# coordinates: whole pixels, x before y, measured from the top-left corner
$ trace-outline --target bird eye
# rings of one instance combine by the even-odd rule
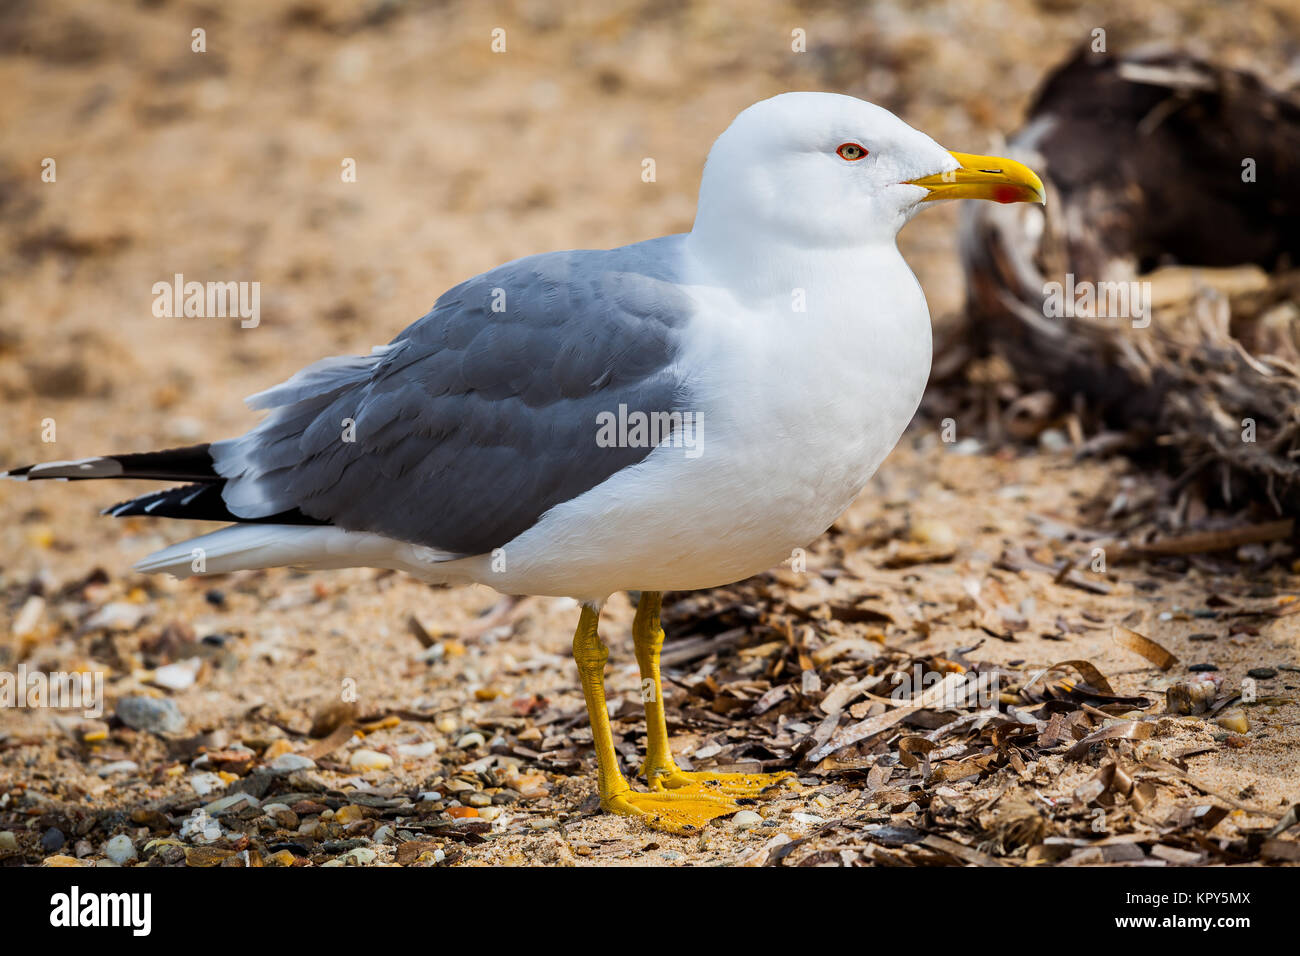
[[[846,143],[839,146],[836,151],[839,156],[848,161],[855,161],[865,157],[868,153],[868,150],[856,143]]]

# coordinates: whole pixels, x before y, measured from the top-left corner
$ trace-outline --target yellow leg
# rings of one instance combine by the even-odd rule
[[[667,732],[659,662],[664,636],[660,623],[661,592],[641,592],[633,627],[634,644],[640,674],[647,726],[647,757],[640,771],[654,791],[678,790],[738,797],[755,797],[794,774],[759,774],[686,772],[679,769],[672,756]]]
[[[739,808],[733,801],[719,795],[687,793],[645,793],[632,790],[619,768],[603,688],[603,671],[609,652],[597,633],[598,611],[584,605],[573,642],[573,650],[587,706],[598,766],[598,788],[602,808],[608,812],[638,817],[653,828],[673,833],[686,834],[698,831],[711,819],[736,812]]]

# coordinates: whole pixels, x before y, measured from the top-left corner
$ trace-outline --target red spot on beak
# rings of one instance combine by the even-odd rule
[[[1006,204],[1016,202],[1021,194],[1020,188],[1013,185],[1000,185],[994,191],[994,200],[999,203]]]

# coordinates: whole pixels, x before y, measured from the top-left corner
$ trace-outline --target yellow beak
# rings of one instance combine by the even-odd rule
[[[1026,202],[1045,203],[1046,196],[1043,184],[1038,176],[1026,166],[1014,160],[997,157],[951,152],[961,166],[954,170],[909,181],[908,184],[924,187],[929,190],[923,201],[963,198],[987,199],[1001,203]]]

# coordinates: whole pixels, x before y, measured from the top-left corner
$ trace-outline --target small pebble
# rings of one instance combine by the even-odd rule
[[[757,813],[751,810],[741,810],[733,816],[732,821],[733,826],[739,830],[747,830],[757,826],[763,822],[761,816]]]
[[[1249,722],[1244,713],[1240,711],[1231,711],[1219,716],[1216,721],[1219,726],[1235,733],[1244,733],[1249,731]]]
[[[366,815],[365,808],[358,805],[345,805],[335,812],[333,819],[337,823],[345,825],[366,819]]]
[[[105,765],[99,768],[97,772],[100,777],[107,777],[113,774],[120,773],[134,773],[140,768],[136,762],[129,760],[120,760]]]
[[[187,722],[175,703],[171,700],[140,696],[125,697],[117,703],[116,716],[125,724],[133,729],[158,734],[173,734],[183,731]]]
[[[45,608],[45,599],[38,595],[30,595],[26,600],[10,628],[14,638],[25,638],[34,633],[40,621]]]
[[[130,838],[123,833],[110,839],[105,846],[105,854],[110,860],[119,865],[123,865],[130,861],[137,859],[136,850]]]
[[[546,777],[541,773],[527,773],[519,775],[511,782],[511,786],[525,799],[534,799],[547,796]]]
[[[469,749],[483,746],[486,742],[485,737],[480,732],[474,731],[465,734],[459,738],[456,745],[458,749]]]
[[[5,851],[10,852],[18,850],[18,843],[16,835],[13,831],[0,831],[0,851]]]
[[[290,774],[287,779],[287,784],[293,791],[312,792],[323,792],[330,789],[330,785],[320,774],[310,770],[300,770]]]
[[[189,776],[188,781],[197,796],[203,797],[222,787],[223,783],[221,779],[217,774],[210,771],[203,771]]]
[[[185,690],[193,685],[202,666],[202,659],[198,657],[192,657],[185,660],[165,665],[158,668],[153,672],[151,683],[175,691]]]
[[[361,748],[352,753],[349,763],[352,768],[365,771],[370,770],[382,770],[389,769],[393,764],[393,758],[377,751]]]
[[[212,843],[222,837],[222,830],[220,824],[201,811],[196,810],[183,821],[179,834],[180,838],[195,843]]]
[[[423,742],[415,744],[401,744],[396,747],[399,756],[406,758],[421,759],[432,757],[436,752],[436,745],[432,742]]]
[[[262,755],[263,761],[267,763],[284,754],[293,752],[293,746],[286,738],[278,738],[267,745]]]
[[[219,798],[209,803],[203,807],[203,811],[210,816],[214,816],[231,809],[247,806],[258,806],[258,800],[244,791]]]
[[[59,828],[51,827],[42,835],[40,842],[40,847],[47,853],[52,853],[58,850],[64,846],[66,842],[65,836]]]
[[[1247,673],[1249,677],[1257,679],[1270,679],[1277,676],[1277,671],[1269,667],[1259,667],[1250,669]]]
[[[288,773],[296,771],[316,768],[316,762],[310,758],[300,754],[290,752],[279,754],[267,764],[268,768],[278,773]]]
[[[299,815],[288,806],[282,803],[271,803],[262,805],[262,811],[277,825],[284,829],[295,830],[300,826]]]
[[[85,623],[85,629],[103,629],[113,631],[131,631],[150,613],[148,607],[127,602],[113,602],[100,607]]]
[[[949,523],[942,520],[921,518],[911,523],[907,537],[913,542],[932,546],[940,550],[958,547],[960,538],[955,529]]]
[[[1192,672],[1214,672],[1219,670],[1218,666],[1211,663],[1198,663],[1189,666],[1188,670]]]
[[[363,865],[373,862],[376,857],[375,851],[361,846],[321,865],[326,867],[356,865]]]
[[[481,791],[477,791],[467,795],[462,801],[471,807],[480,808],[491,806],[492,800],[490,795]]]
[[[497,819],[503,812],[502,808],[498,806],[490,806],[479,809],[478,813],[480,818],[489,821]]]

